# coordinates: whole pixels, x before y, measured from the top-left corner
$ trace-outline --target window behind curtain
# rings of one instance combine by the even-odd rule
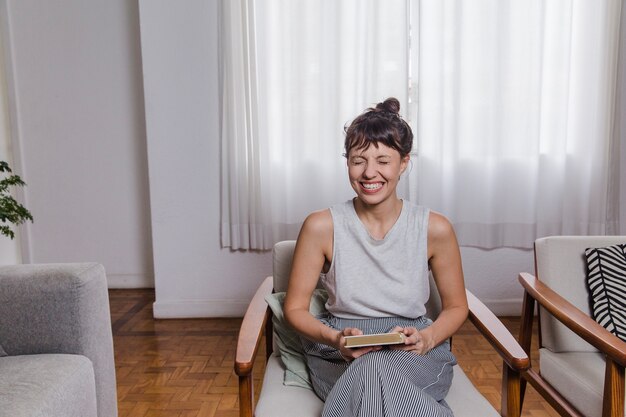
[[[530,247],[537,237],[548,235],[577,235],[614,233],[617,229],[617,219],[609,215],[617,202],[618,191],[608,189],[609,179],[618,176],[618,170],[610,163],[612,134],[615,100],[620,12],[620,1],[532,1],[419,2],[419,106],[417,135],[420,140],[419,168],[415,170],[411,198],[442,212],[452,219],[461,243],[486,248],[506,246]]]
[[[241,80],[231,80],[231,91],[238,93],[240,106],[232,106],[228,94],[222,94],[223,110],[241,119],[246,112],[247,128],[234,128],[226,113],[222,127],[222,148],[229,150],[222,180],[222,245],[237,249],[269,249],[278,240],[296,237],[301,224],[308,213],[352,197],[343,156],[343,126],[364,110],[389,96],[395,96],[403,103],[407,103],[408,67],[408,3],[404,0],[375,1],[371,0],[337,1],[283,0],[222,2],[223,21],[240,23],[251,19],[231,17],[238,11],[247,16],[254,16],[254,34],[234,46],[254,47],[254,54],[244,61]],[[236,88],[247,84],[257,85],[256,94]],[[238,52],[230,48],[221,52],[230,58]],[[224,76],[232,75],[233,68],[223,68]],[[234,28],[222,28],[229,36]]]
[[[222,36],[244,34],[240,42],[222,43],[223,103],[222,145],[224,161],[222,184],[222,245],[237,249],[268,249],[278,240],[295,237],[306,214],[352,197],[342,156],[344,125],[366,108],[394,95],[415,132],[417,144],[410,169],[401,182],[400,193],[404,197],[442,212],[454,222],[461,244],[490,248],[502,246],[530,247],[535,238],[548,234],[604,234],[617,224],[606,212],[618,213],[607,185],[616,172],[609,163],[615,95],[620,5],[618,0],[604,2],[564,1],[388,1],[240,0],[222,3]]]

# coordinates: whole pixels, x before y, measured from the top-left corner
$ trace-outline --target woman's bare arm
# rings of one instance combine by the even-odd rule
[[[431,348],[441,343],[450,337],[456,332],[466,319],[468,314],[468,309],[460,251],[455,232],[449,220],[439,213],[431,212],[429,221],[428,242],[429,259],[431,270],[441,298],[442,306],[442,311],[431,327],[422,331],[426,340],[431,340],[428,344]]]
[[[284,312],[287,322],[298,332],[309,339],[332,346],[337,347],[338,339],[338,332],[324,325],[309,313],[309,307],[312,294],[316,286],[325,261],[332,256],[333,225],[329,210],[311,213],[305,220],[297,240],[289,283],[284,305]]]

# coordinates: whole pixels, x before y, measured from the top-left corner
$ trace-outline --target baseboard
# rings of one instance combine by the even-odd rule
[[[217,300],[170,301],[155,301],[153,305],[154,318],[160,319],[175,318],[208,318],[243,317],[250,300],[231,300],[219,299]]]
[[[107,281],[109,289],[121,289],[144,288],[154,288],[154,278],[151,276],[140,274],[107,274]]]
[[[521,297],[514,299],[485,299],[481,300],[495,315],[500,317],[507,316],[519,317],[521,315],[522,301]]]

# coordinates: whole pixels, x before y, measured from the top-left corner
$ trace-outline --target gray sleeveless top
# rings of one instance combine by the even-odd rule
[[[384,238],[380,241],[371,237],[366,227],[357,216],[352,200],[330,207],[334,230],[333,255],[329,271],[321,276],[321,283],[330,295],[326,305],[327,310],[335,316],[345,318],[401,317],[416,318],[426,314],[425,305],[429,297],[429,276],[427,254],[427,237],[429,210],[404,200],[400,216]]]

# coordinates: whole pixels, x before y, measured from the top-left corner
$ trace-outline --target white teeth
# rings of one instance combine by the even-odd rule
[[[377,189],[382,187],[382,184],[380,183],[364,183],[362,184],[364,188],[371,190]]]

